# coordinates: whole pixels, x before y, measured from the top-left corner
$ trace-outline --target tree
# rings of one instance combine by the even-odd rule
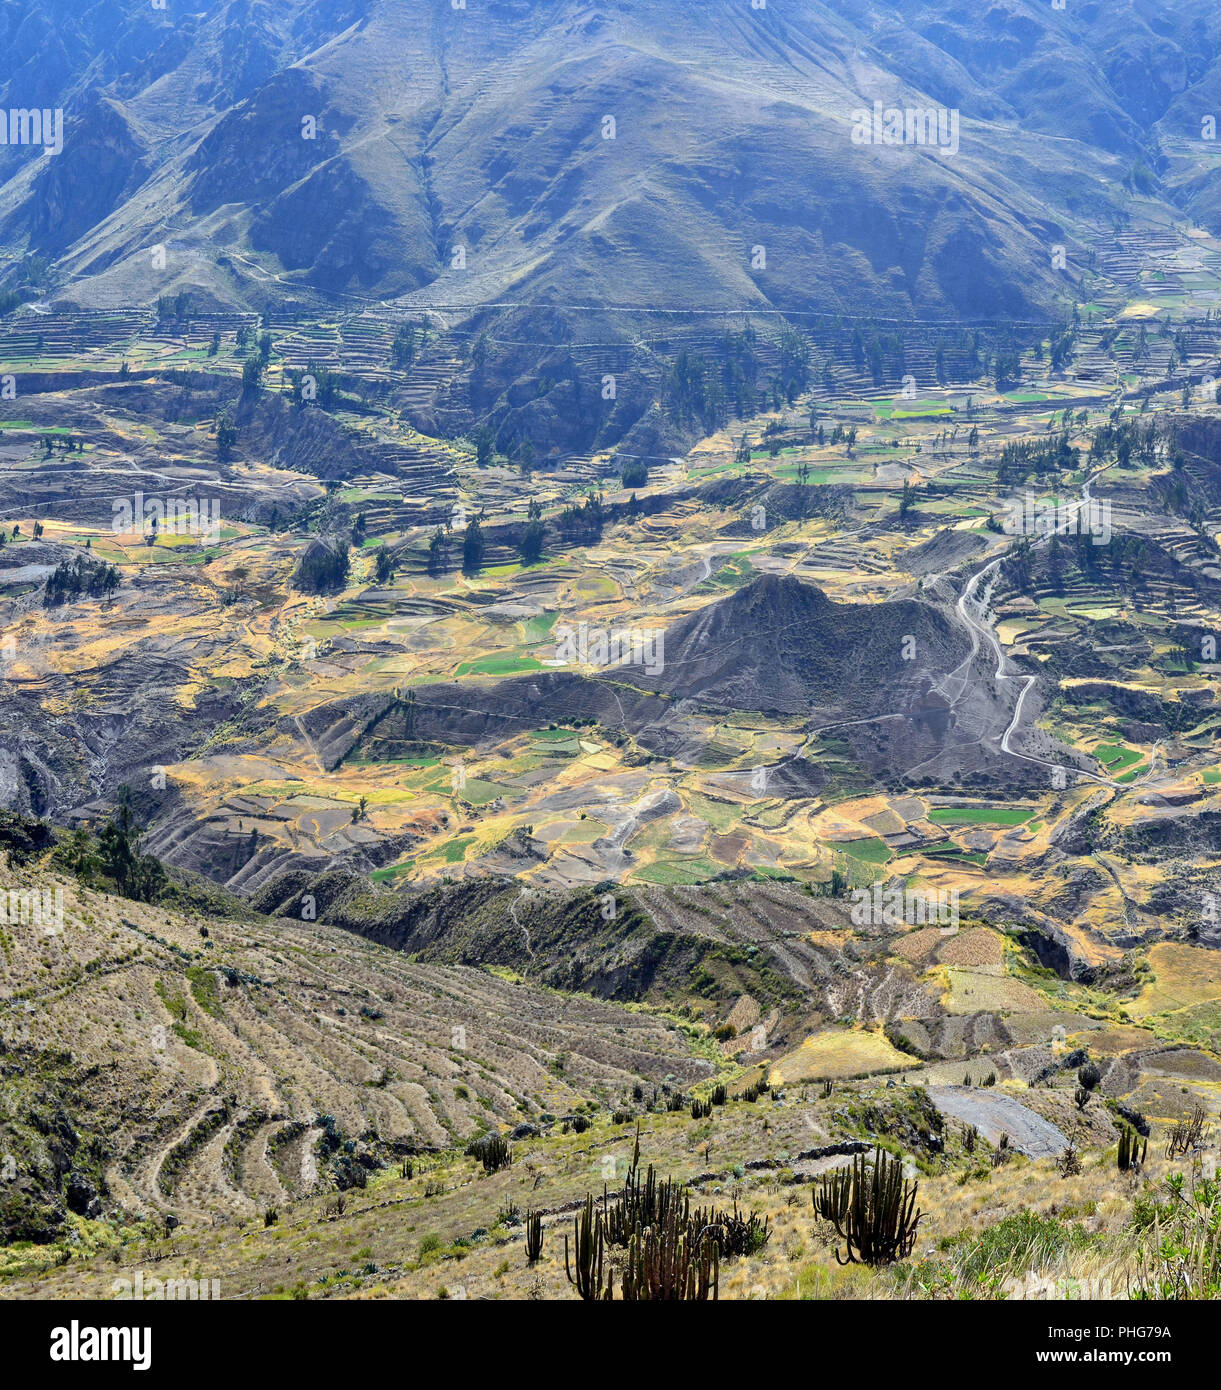
[[[435,576],[443,572],[446,566],[448,557],[448,540],[442,527],[438,526],[430,539],[429,546],[429,554],[427,566],[429,574]]]
[[[237,441],[238,435],[237,429],[228,413],[223,413],[217,420],[216,430],[217,440],[217,452],[219,461],[223,463],[228,461],[231,457]]]
[[[523,563],[527,565],[532,565],[538,563],[542,555],[545,532],[544,524],[538,520],[531,520],[525,530],[519,547]]]
[[[99,864],[94,848],[93,837],[85,827],[77,827],[72,833],[65,853],[70,867],[74,873],[80,877],[87,877]]]
[[[482,374],[486,366],[490,351],[490,344],[486,333],[482,333],[475,339],[470,352],[470,361],[476,374]]]
[[[910,479],[905,479],[899,505],[899,517],[905,519],[915,503],[916,497],[916,490],[913,486]]]
[[[471,575],[478,574],[482,567],[485,544],[478,518],[472,517],[468,523],[464,536],[462,569],[464,574]]]
[[[482,469],[488,467],[492,460],[494,440],[491,430],[484,426],[473,436],[476,448],[476,462],[478,467]]]
[[[642,460],[628,460],[622,464],[620,477],[621,485],[624,490],[640,488],[647,484],[648,476],[647,464]]]
[[[375,558],[376,562],[376,579],[379,584],[385,584],[393,575],[393,560],[388,548],[383,544],[378,547]]]
[[[124,785],[119,788],[119,797],[115,812],[103,828],[98,838],[99,861],[102,872],[113,880],[122,895],[136,900],[148,902],[156,901],[165,888],[166,878],[163,867],[155,857],[139,853],[139,833],[136,828],[130,800],[130,787]]]
[[[242,383],[243,395],[256,395],[261,386],[264,364],[260,357],[253,355],[246,358],[243,364]]]

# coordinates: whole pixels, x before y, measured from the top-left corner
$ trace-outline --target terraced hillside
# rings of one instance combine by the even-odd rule
[[[3,1196],[4,1240],[45,1239],[74,1211],[205,1224],[318,1192],[363,1184],[367,1172],[403,1156],[447,1148],[486,1130],[608,1103],[635,1085],[690,1085],[711,1073],[712,1064],[671,1021],[586,998],[566,997],[473,967],[420,964],[344,932],[301,922],[224,919],[157,908],[80,888],[71,880],[39,877],[39,893],[62,893],[63,924],[54,931],[12,923],[3,931],[0,997],[0,1061],[5,1077],[0,1149],[15,1160],[19,1176]]]

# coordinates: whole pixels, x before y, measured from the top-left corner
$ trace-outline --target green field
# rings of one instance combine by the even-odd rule
[[[872,837],[867,837],[862,839],[836,843],[834,848],[864,863],[881,864],[888,862],[891,857],[891,852],[882,839]]]
[[[689,885],[704,882],[725,870],[725,866],[704,858],[680,861],[658,861],[637,870],[633,877],[639,881],[661,885]]]
[[[1107,772],[1113,775],[1131,767],[1143,760],[1143,754],[1119,744],[1103,744],[1094,749],[1094,755]]]
[[[457,676],[478,675],[505,676],[526,673],[544,669],[542,663],[530,656],[491,655],[469,662],[460,663],[456,671]]]
[[[964,863],[979,867],[985,866],[988,857],[981,851],[971,851],[953,842],[943,846],[936,846],[920,851],[923,855],[958,863]]]
[[[933,823],[941,825],[961,824],[1004,825],[1010,826],[1023,824],[1031,818],[1033,811],[1028,809],[1015,809],[992,807],[939,807],[930,811],[929,818]]]

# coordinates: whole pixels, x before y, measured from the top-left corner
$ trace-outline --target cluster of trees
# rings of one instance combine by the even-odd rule
[[[82,557],[60,562],[46,581],[44,600],[45,606],[56,606],[85,594],[91,597],[101,597],[111,594],[120,586],[120,576],[116,567],[107,563],[88,560]]]
[[[264,331],[259,337],[256,350],[246,357],[243,363],[242,379],[243,395],[256,395],[261,386],[263,374],[269,362],[272,350],[272,339],[270,333]]]
[[[1075,329],[1069,325],[1052,335],[1050,346],[1050,365],[1054,371],[1061,371],[1071,359],[1074,350],[1076,339]]]
[[[516,543],[523,564],[530,565],[539,563],[543,556],[546,532],[540,504],[533,500],[529,503],[527,524]],[[570,534],[592,535],[594,528],[600,537],[604,514],[602,499],[598,496],[589,498],[583,507],[569,507],[557,523]],[[461,571],[468,576],[478,574],[483,568],[487,543],[479,517],[471,517],[462,534]],[[428,573],[434,576],[441,574],[448,568],[452,534],[439,525],[430,539],[427,565]],[[379,553],[379,579],[381,574]]]
[[[464,534],[462,569],[464,574],[470,575],[477,574],[482,568],[485,546],[485,542],[478,517],[471,517]]]
[[[521,540],[519,548],[523,563],[529,566],[538,563],[542,558],[545,536],[545,532],[540,505],[535,501],[531,501],[529,505],[527,526]]]
[[[1121,467],[1128,468],[1135,461],[1146,467],[1154,467],[1158,451],[1158,426],[1156,421],[1126,420],[1114,415],[1109,422],[1099,427],[1093,437],[1090,450],[1090,462],[1097,464],[1109,457],[1115,457]]]
[[[429,330],[425,324],[408,323],[400,327],[392,344],[391,357],[393,365],[400,368],[407,368],[411,366],[428,340]]]
[[[294,403],[301,407],[311,402],[326,410],[331,410],[339,396],[340,382],[336,374],[327,368],[318,366],[312,361],[308,361],[304,371],[290,371],[291,395]],[[306,395],[307,379],[312,383],[312,394]]]
[[[1020,352],[1015,346],[996,351],[993,369],[996,388],[1001,392],[1019,384],[1021,380]]]
[[[620,477],[621,486],[625,489],[633,489],[646,486],[648,478],[648,467],[646,461],[639,459],[627,459],[621,464]]]
[[[735,418],[746,419],[758,413],[759,408],[757,336],[753,329],[748,328],[739,333],[727,335],[721,339],[718,348],[722,366],[722,381]]]
[[[191,297],[189,291],[183,290],[175,296],[162,296],[157,299],[157,316],[159,321],[174,320],[182,320],[190,317],[191,303]]]
[[[428,573],[433,576],[443,573],[447,567],[449,544],[448,537],[444,528],[438,526],[430,539],[427,567]]]
[[[121,895],[134,900],[151,903],[159,901],[168,887],[168,879],[163,866],[156,857],[141,852],[139,846],[140,836],[136,827],[130,799],[130,788],[125,785],[119,788],[119,800],[115,812],[96,837],[84,828],[77,828],[61,851],[62,856],[76,875],[87,882],[101,877],[114,884]]]
[[[226,411],[218,417],[216,423],[217,449],[218,460],[223,463],[228,462],[232,457],[237,442],[238,432],[231,416]]]
[[[606,519],[606,512],[601,494],[591,494],[582,507],[572,503],[559,514],[556,524],[570,541],[593,543],[601,540]]]
[[[786,325],[778,337],[779,369],[764,387],[759,387],[760,364],[756,331],[750,328],[723,337],[718,343],[716,364],[710,364],[702,355],[680,350],[662,386],[665,411],[679,428],[699,427],[707,434],[723,427],[731,418],[747,419],[764,407],[779,409],[784,402],[791,405],[810,384],[812,355],[808,341],[798,330]]]
[[[299,563],[294,578],[295,587],[304,592],[318,593],[342,587],[346,582],[350,568],[349,546],[345,540],[325,539],[315,542],[309,547]]]
[[[1133,589],[1139,588],[1148,569],[1149,546],[1145,539],[1137,535],[1113,536],[1103,545],[1094,544],[1096,537],[1082,534],[1053,534],[1041,551],[1042,572],[1052,592],[1062,592],[1066,575],[1071,566],[1089,582],[1101,582],[1109,573],[1113,582],[1126,584]],[[1040,552],[1028,538],[1021,538],[1011,547],[1002,567],[1002,578],[1018,592],[1030,596],[1038,586]]]
[[[875,383],[880,386],[885,378],[889,359],[893,375],[902,376],[906,371],[905,338],[901,332],[880,332],[875,328],[870,328],[867,334],[859,325],[853,329],[850,346],[854,364],[861,372],[867,367]]]
[[[702,356],[682,350],[677,356],[664,383],[665,408],[675,425],[684,429],[698,428],[705,434],[713,433],[728,421],[728,395],[720,378]]]
[[[66,454],[73,451],[84,453],[84,441],[70,434],[58,436],[50,434],[46,434],[41,437],[44,455],[48,457],[56,450],[60,450]]]
[[[789,404],[793,404],[797,396],[808,388],[810,380],[811,354],[809,342],[795,329],[787,325],[781,332],[778,344],[780,364],[774,385]]]
[[[485,425],[477,431],[473,438],[476,448],[476,465],[482,469],[487,467],[491,464],[494,454],[494,437],[491,430]]]
[[[1037,476],[1076,469],[1079,463],[1079,451],[1069,443],[1069,433],[1065,431],[1051,439],[1014,441],[1005,445],[1002,452],[998,470],[998,480],[1003,485],[1011,485],[1022,482],[1032,474]]]

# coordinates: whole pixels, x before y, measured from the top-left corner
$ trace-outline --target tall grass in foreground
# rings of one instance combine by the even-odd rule
[[[1027,1210],[1013,1214],[980,1231],[969,1230],[944,1238],[922,1259],[894,1268],[889,1291],[874,1296],[921,1299],[1177,1300],[1221,1298],[1221,1184],[1197,1173],[1190,1179],[1180,1172],[1166,1176],[1156,1187],[1148,1185],[1134,1197],[1131,1218],[1120,1231],[1093,1232],[1083,1223]]]
[[[1141,1248],[1133,1297],[1150,1300],[1188,1300],[1221,1298],[1221,1188],[1216,1179],[1196,1177],[1189,1190],[1182,1173],[1170,1175],[1163,1184],[1164,1200],[1138,1201],[1135,1220],[1146,1228],[1148,1239]]]

